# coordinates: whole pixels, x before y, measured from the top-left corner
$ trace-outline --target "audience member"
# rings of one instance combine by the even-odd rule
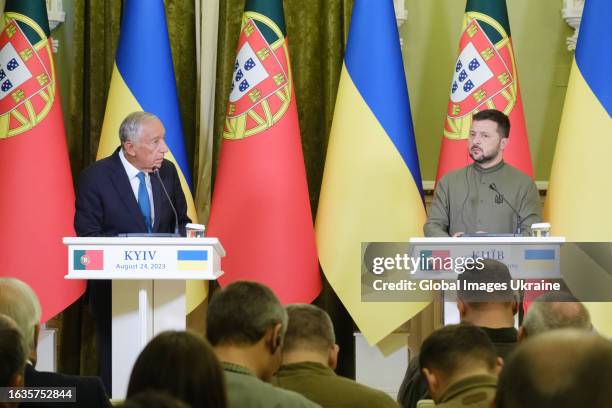
[[[82,408],[111,407],[101,381],[98,377],[87,377],[62,374],[58,373],[37,371],[35,367],[37,358],[36,349],[38,342],[40,327],[39,321],[41,312],[39,300],[30,287],[22,281],[12,278],[0,278],[0,313],[13,319],[24,336],[28,358],[25,370],[24,384],[28,387],[76,387],[76,402],[70,404],[72,408],[84,407]],[[28,403],[21,406],[35,406]]]
[[[433,333],[424,341],[418,361],[426,378],[430,392],[437,407],[447,407],[468,406],[472,408],[488,408],[490,403],[494,399],[497,380],[496,376],[502,365],[502,361],[487,334],[481,329],[470,324],[448,325]]]
[[[254,282],[241,281],[233,283],[218,291],[214,294],[208,307],[207,320],[207,336],[221,362],[225,372],[229,406],[242,408],[283,406],[284,407],[307,407],[318,406],[297,393],[277,388],[267,383],[280,365],[283,337],[287,328],[287,313],[271,290],[265,286]]]
[[[135,363],[130,378],[127,393],[128,398],[143,391],[152,390],[163,391],[185,402],[194,407],[216,407],[223,408],[227,406],[225,384],[220,364],[212,349],[206,341],[195,334],[188,332],[167,331],[158,335],[150,341],[140,354]]]
[[[612,402],[612,344],[607,340],[591,332],[572,329],[562,329],[543,333],[528,339],[508,358],[500,376],[495,406],[499,408],[574,408],[578,407],[599,408],[609,408]]]
[[[470,323],[481,328],[489,336],[499,356],[504,358],[510,353],[517,343],[517,331],[514,326],[514,316],[517,312],[518,306],[514,293],[510,289],[493,292],[468,290],[458,290],[457,295],[457,306],[462,323]],[[417,355],[410,360],[406,373],[398,393],[398,402],[405,408],[415,408],[418,401],[429,397],[427,383],[422,374]],[[466,287],[466,283],[477,283],[482,282],[503,283],[510,288],[511,276],[507,266],[501,262],[490,259],[483,259],[484,267],[480,270],[476,268],[469,268],[457,278],[462,288]]]
[[[0,315],[0,387],[19,387],[23,386],[24,376],[24,372],[26,361],[26,350],[24,338],[16,324],[12,319],[4,315]],[[16,407],[19,403],[0,402],[0,407]]]
[[[556,329],[569,328],[591,331],[592,327],[590,316],[588,311],[583,304],[570,294],[566,292],[550,292],[537,297],[529,308],[519,331],[519,339],[523,341],[526,337],[530,337]]]
[[[335,341],[335,336],[332,322],[328,314],[323,310],[313,305],[303,304],[287,306],[289,321],[283,347],[282,365],[275,375],[273,383],[283,388],[298,392],[310,400],[319,404],[324,407],[397,407],[396,403],[384,392],[367,387],[347,378],[337,376],[333,370],[336,368],[339,348]]]

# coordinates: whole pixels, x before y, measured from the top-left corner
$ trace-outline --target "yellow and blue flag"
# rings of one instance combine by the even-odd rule
[[[192,194],[192,185],[184,142],[174,71],[163,0],[126,0],[124,4],[119,41],[115,59],[100,141],[97,154],[97,160],[111,155],[119,145],[119,126],[127,115],[135,111],[145,111],[156,115],[164,125],[166,133],[166,140],[169,150],[165,158],[173,162],[176,166],[187,203],[189,216],[193,222],[198,222]],[[187,312],[192,310],[206,297],[206,286],[200,282],[190,282],[187,286]]]
[[[612,151],[612,53],[609,48],[612,43],[612,3],[608,0],[586,0],[583,13],[575,56],[570,75],[555,152],[543,217],[551,223],[551,233],[564,236],[570,241],[599,242],[612,242],[612,214],[609,209],[612,198],[612,184],[608,181],[612,170],[610,155]],[[604,303],[592,307],[591,311],[594,324],[600,330],[612,336],[612,326],[609,319],[610,307]]]
[[[328,280],[369,343],[377,343],[426,306],[428,303],[361,302],[361,243],[372,241],[406,241],[411,237],[422,235],[422,228],[426,218],[423,200],[422,185],[398,33],[392,0],[356,0],[354,4],[346,52],[342,69],[328,148],[316,221],[316,236],[320,263]]]

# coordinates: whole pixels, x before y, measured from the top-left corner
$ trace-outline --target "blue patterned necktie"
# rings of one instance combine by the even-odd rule
[[[145,180],[145,174],[142,172],[138,172],[137,177],[139,178],[140,182],[138,190],[138,204],[141,212],[143,216],[148,233],[152,233],[152,224],[151,207],[148,193]]]

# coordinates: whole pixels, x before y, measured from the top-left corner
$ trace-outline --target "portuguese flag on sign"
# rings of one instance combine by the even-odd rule
[[[223,138],[211,206],[208,234],[219,238],[227,252],[223,262],[224,275],[218,281],[224,286],[236,280],[254,280],[269,286],[283,303],[310,302],[318,295],[321,286],[309,199],[285,28],[282,0],[247,0],[243,17],[227,110]]]
[[[58,89],[53,61],[45,0],[6,0],[4,27],[0,37],[0,198],[0,275],[20,278],[32,287],[41,301],[43,322],[60,312],[78,298],[84,292],[84,282],[64,280],[68,264],[67,250],[62,243],[62,236],[73,236],[74,196]]]
[[[472,162],[467,152],[467,142],[473,114],[486,109],[497,109],[509,116],[511,127],[508,146],[504,151],[504,160],[532,177],[533,172],[516,67],[505,0],[467,0],[457,60],[454,67],[443,137],[440,153],[436,181],[446,173],[468,165]]]

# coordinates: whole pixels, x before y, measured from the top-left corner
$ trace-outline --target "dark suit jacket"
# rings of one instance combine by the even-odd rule
[[[118,148],[112,155],[96,162],[82,172],[79,181],[76,199],[76,210],[74,222],[75,229],[78,236],[115,236],[120,233],[146,233],[146,227],[126,172],[121,161]],[[184,236],[184,225],[190,221],[187,215],[187,207],[185,198],[176,169],[170,161],[164,160],[159,171],[160,176],[177,211],[180,230]],[[157,177],[152,175],[151,180],[154,210],[154,219],[153,232],[170,233],[175,231],[175,220],[174,215]]]
[[[50,372],[41,372],[37,371],[28,363],[25,370],[25,387],[76,387],[76,402],[56,403],[23,403],[19,406],[30,407],[43,407],[50,406],[55,407],[78,408],[107,408],[112,406],[106,394],[101,381],[99,377],[91,377],[67,375]]]

